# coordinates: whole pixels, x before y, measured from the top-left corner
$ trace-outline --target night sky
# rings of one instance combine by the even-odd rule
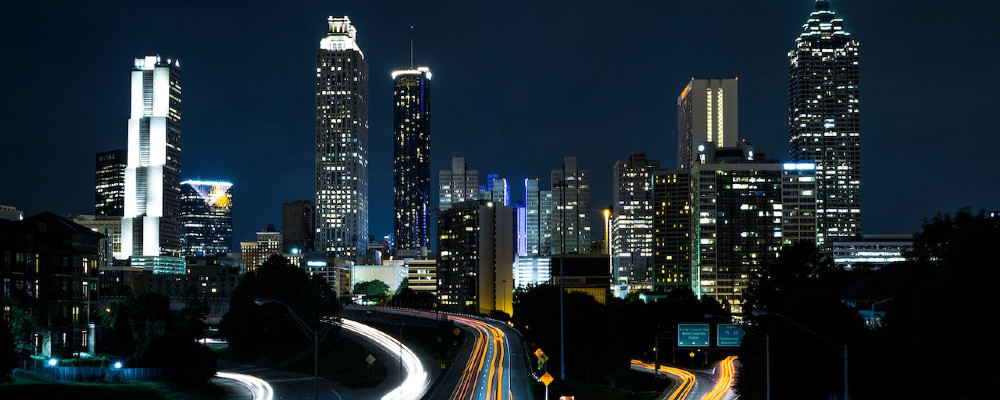
[[[408,67],[410,37],[415,40],[415,64],[432,69],[432,193],[436,206],[438,170],[450,168],[451,156],[464,156],[485,185],[486,173],[497,173],[515,183],[513,199],[523,198],[522,179],[537,176],[547,188],[551,169],[561,168],[563,156],[578,156],[580,168],[592,170],[593,209],[611,205],[612,165],[638,149],[672,169],[676,159],[676,99],[690,78],[739,78],[739,133],[773,158],[787,160],[787,55],[814,5],[812,1],[465,1],[373,1],[285,2],[260,1],[90,2],[10,1],[0,4],[2,47],[0,58],[0,204],[15,206],[29,216],[46,210],[62,215],[93,214],[95,153],[126,147],[130,75],[133,58],[160,53],[180,59],[183,78],[182,179],[216,179],[234,182],[234,243],[255,239],[254,232],[271,223],[281,227],[281,203],[314,197],[314,125],[315,55],[330,15],[351,17],[370,67],[370,233],[380,238],[392,231],[392,70]],[[865,234],[913,233],[934,213],[1000,208],[1000,187],[991,180],[1000,169],[995,157],[999,130],[991,122],[1000,112],[1000,34],[995,23],[1000,1],[833,0],[830,5],[861,45],[863,230]]]

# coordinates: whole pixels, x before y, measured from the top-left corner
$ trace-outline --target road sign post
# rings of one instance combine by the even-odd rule
[[[549,384],[553,381],[553,377],[548,373],[546,372],[540,377],[540,381],[545,385],[545,400],[548,400],[548,388]]]

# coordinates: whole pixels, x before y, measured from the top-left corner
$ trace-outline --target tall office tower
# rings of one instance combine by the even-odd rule
[[[499,176],[491,174],[491,178],[489,182],[489,186],[488,190],[490,194],[489,198],[495,203],[506,206],[510,206],[510,195],[509,186],[506,178],[500,178]]]
[[[201,181],[190,180],[181,182],[182,188],[181,242],[182,246],[182,256],[202,256],[224,254],[232,252],[233,229],[232,224],[232,183],[219,181]]]
[[[795,48],[788,52],[789,62],[789,108],[790,158],[796,162],[812,162],[816,164],[817,218],[817,243],[821,243],[861,237],[861,147],[859,101],[859,44],[843,28],[843,20],[835,17],[834,12],[829,10],[829,0],[816,0],[814,8],[795,43]]]
[[[784,195],[785,165],[765,158],[758,150],[757,154],[749,143],[740,142],[738,147],[716,149],[710,142],[698,146],[702,151],[698,158],[705,161],[694,164],[691,179],[695,189],[694,201],[696,218],[692,254],[698,266],[692,270],[691,286],[698,297],[707,296],[729,304],[732,314],[743,314],[744,292],[752,276],[761,268],[763,260],[777,256],[784,242],[783,202],[788,196]],[[809,167],[795,168],[795,174],[809,175]],[[809,192],[800,192],[796,199],[801,199]],[[795,187],[788,191],[798,191]]]
[[[292,202],[282,204],[282,227],[283,245],[282,249],[283,253],[288,253],[295,254],[312,252],[315,234],[313,226],[314,217],[312,203],[308,200],[297,200]]]
[[[526,251],[528,256],[550,255],[552,232],[551,226],[552,204],[552,190],[539,190],[539,178],[529,178],[524,181],[525,193],[526,214],[525,221]]]
[[[316,231],[315,244],[316,250],[337,255],[352,260],[364,257],[368,236],[369,181],[368,130],[368,64],[356,41],[357,30],[347,17],[337,18],[330,16],[328,20],[329,31],[321,41],[316,57],[316,175],[315,189]]]
[[[125,150],[113,150],[105,152],[98,153],[96,157],[95,180],[95,216],[106,217],[114,216],[119,217],[124,215],[125,171],[127,164],[127,154]]]
[[[660,165],[659,161],[646,159],[645,151],[632,152],[628,159],[616,162],[613,169],[613,208],[611,218],[612,230],[610,239],[613,271],[613,285],[623,290],[618,290],[619,294],[627,293],[629,284],[633,282],[648,282],[650,278],[649,269],[652,265],[653,233],[653,203],[652,180],[653,173],[659,169]]]
[[[651,288],[654,293],[665,293],[678,288],[691,288],[692,272],[696,266],[692,257],[692,239],[696,222],[693,218],[694,202],[692,196],[693,191],[690,169],[685,169],[656,171],[652,177],[652,185],[654,210],[653,229],[653,265],[649,272],[652,283]]]
[[[428,247],[430,195],[430,86],[431,73],[428,68],[422,67],[415,69],[393,71],[394,129],[394,222],[395,250],[417,250]]]
[[[691,168],[698,153],[696,147],[698,143],[707,142],[714,143],[718,148],[735,146],[738,139],[738,79],[692,79],[678,97],[678,147],[677,168]]]
[[[444,211],[449,209],[453,204],[469,200],[475,200],[479,198],[479,179],[478,170],[468,170],[464,157],[453,157],[451,169],[439,171],[439,211]]]
[[[122,251],[131,261],[133,266],[166,273],[184,272],[183,259],[179,258],[181,251],[180,237],[181,191],[180,184],[181,156],[181,73],[178,60],[158,55],[135,59],[131,74],[131,113],[128,122],[128,160],[125,172],[125,194],[122,227]]]
[[[478,200],[453,204],[450,209],[438,214],[438,247],[440,254],[438,265],[438,294],[442,305],[446,310],[487,314],[495,310],[512,314],[514,280],[513,223],[510,207],[497,204],[487,200]]]
[[[590,187],[590,170],[577,170],[577,157],[565,157],[562,169],[552,170],[551,175],[553,202],[553,207],[550,219],[553,230],[552,245],[554,249],[554,254],[589,254],[591,242]]]

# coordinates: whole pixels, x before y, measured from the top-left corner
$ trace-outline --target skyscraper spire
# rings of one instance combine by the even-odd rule
[[[792,50],[788,52],[789,60],[789,136],[790,156],[792,160],[816,163],[816,211],[818,244],[861,236],[861,149],[859,99],[859,44],[843,27],[843,20],[830,10],[828,0],[816,0],[816,7],[803,26]]]
[[[413,70],[414,66],[414,43],[413,34],[414,26],[410,24],[410,58],[409,69]]]

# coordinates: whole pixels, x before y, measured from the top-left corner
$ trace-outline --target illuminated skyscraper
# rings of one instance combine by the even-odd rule
[[[645,152],[638,151],[631,154],[627,160],[618,161],[613,168],[613,202],[611,243],[612,241],[613,284],[622,289],[628,289],[629,284],[635,282],[649,282],[651,278],[649,271],[652,262],[653,240],[653,203],[652,180],[653,173],[659,169],[659,161],[646,159]],[[618,290],[619,295],[626,292]]]
[[[368,66],[364,55],[356,42],[357,30],[346,16],[341,18],[328,17],[329,31],[321,41],[316,57],[316,145],[315,172],[316,250],[334,254],[353,260],[364,257],[368,236],[369,179],[368,134]]]
[[[488,183],[489,198],[495,203],[506,206],[510,206],[510,192],[508,183],[506,178],[502,178],[495,174],[491,174]]]
[[[444,211],[450,209],[452,205],[461,202],[468,200],[475,200],[479,199],[478,170],[468,170],[464,157],[453,157],[451,170],[439,170],[439,211]]]
[[[577,157],[565,157],[562,169],[552,170],[551,175],[553,203],[553,210],[551,214],[551,225],[553,229],[552,245],[554,249],[554,254],[589,254],[591,244],[590,171],[577,169]]]
[[[438,283],[437,291],[443,308],[449,311],[488,314],[495,310],[512,313],[514,278],[513,218],[511,208],[486,200],[455,203],[451,208],[438,214],[439,235],[437,239],[440,256],[437,269]]]
[[[530,178],[524,180],[525,194],[525,204],[526,213],[525,220],[526,256],[535,256],[550,255],[552,250],[551,238],[552,238],[551,218],[553,207],[552,190],[539,190],[539,178]]]
[[[698,143],[707,142],[713,143],[719,148],[736,146],[739,134],[738,129],[738,79],[692,79],[677,99],[678,109],[678,151],[677,164],[678,168],[691,168],[698,153],[696,147]]]
[[[693,191],[692,247],[691,258],[695,264],[690,276],[691,288],[698,297],[708,296],[720,302],[728,302],[732,314],[743,314],[744,295],[752,277],[759,273],[765,260],[777,257],[782,245],[789,242],[784,237],[786,230],[797,240],[814,241],[806,218],[784,219],[786,203],[796,216],[816,203],[811,188],[802,186],[810,181],[816,166],[811,163],[782,163],[766,159],[762,151],[754,151],[753,145],[741,140],[737,147],[716,149],[712,143],[699,144],[699,160],[690,171]]]
[[[836,17],[827,0],[816,0],[814,8],[795,43],[795,47],[789,53],[789,110],[790,158],[797,162],[812,162],[816,164],[817,241],[821,243],[861,237],[861,149],[859,99],[859,44],[843,27],[843,20]]]
[[[135,59],[131,75],[131,113],[128,122],[128,160],[125,172],[125,194],[122,227],[122,251],[124,256],[130,257],[133,266],[151,269],[155,272],[176,272],[183,269],[183,259],[177,258],[181,251],[180,239],[181,99],[181,74],[178,60],[157,55]]]
[[[124,177],[127,166],[127,156],[125,150],[114,150],[98,153],[96,157],[95,186],[95,216],[106,217],[114,216],[121,217],[124,213],[125,181]]]
[[[394,242],[396,251],[418,250],[429,246],[429,223],[428,225],[430,190],[430,88],[431,72],[425,66],[415,69],[392,71],[394,94],[394,161],[393,165],[394,177]]]
[[[692,171],[688,169],[655,171],[652,178],[653,204],[654,217],[653,222],[653,264],[649,271],[653,293],[666,293],[674,289],[686,288],[691,289],[691,278],[696,265],[692,261],[693,238],[698,221],[693,218],[694,207],[692,181]]]
[[[224,254],[232,251],[233,230],[232,225],[232,183],[227,182],[199,181],[188,180],[181,183],[182,187],[182,194],[181,239],[184,257],[193,255],[200,256]]]

